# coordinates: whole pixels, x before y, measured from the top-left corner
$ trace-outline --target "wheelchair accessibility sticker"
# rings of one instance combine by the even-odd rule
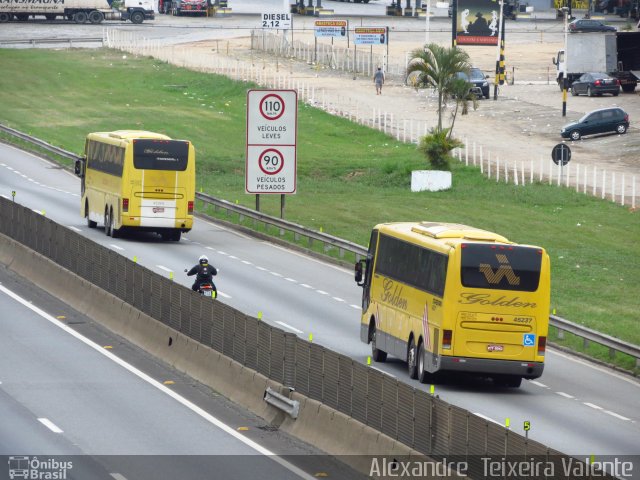
[[[535,339],[536,335],[534,334],[524,334],[523,341],[523,345],[526,346],[535,346]]]

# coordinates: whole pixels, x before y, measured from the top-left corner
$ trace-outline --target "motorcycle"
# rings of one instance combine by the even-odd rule
[[[209,283],[204,283],[199,286],[198,291],[200,294],[206,297],[210,297],[214,299],[217,297],[217,290],[214,285],[213,285]]]
[[[201,284],[198,288],[198,294],[215,299],[217,298],[217,288],[213,282],[207,282]],[[189,269],[184,269],[184,272],[187,273]]]

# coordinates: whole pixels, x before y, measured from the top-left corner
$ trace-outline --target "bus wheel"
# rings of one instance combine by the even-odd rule
[[[89,213],[89,208],[88,201],[85,206],[85,215],[87,222],[88,229],[89,228],[96,228],[97,224],[97,222],[90,220]]]
[[[111,236],[111,230],[110,232],[111,225],[111,221],[108,208],[106,206],[105,210],[104,219],[104,223],[105,233],[107,236]]]
[[[117,238],[119,237],[119,233],[117,229],[116,229],[114,225],[115,223],[112,209],[110,210],[109,219],[110,220],[109,235],[113,238]]]
[[[387,353],[384,351],[378,349],[376,345],[376,341],[377,333],[376,328],[374,323],[370,328],[369,340],[370,340],[372,348],[372,357],[375,362],[381,362],[381,363],[386,361]]]
[[[504,375],[498,376],[493,379],[495,385],[500,387],[517,388],[521,387],[522,377],[515,375]]]
[[[412,379],[416,379],[418,376],[417,355],[417,351],[413,337],[412,337],[409,342],[407,354],[407,361],[409,377]]]
[[[423,343],[421,340],[418,347],[417,364],[417,377],[420,383],[429,383],[433,381],[433,375],[425,370],[425,359],[426,353],[424,349]]]

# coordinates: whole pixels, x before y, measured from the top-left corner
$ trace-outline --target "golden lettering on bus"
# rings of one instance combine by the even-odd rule
[[[381,295],[381,301],[395,307],[405,310],[407,310],[408,304],[408,300],[402,296],[403,287],[395,283],[394,281],[387,278],[383,282],[383,291]]]
[[[489,284],[497,284],[501,281],[503,277],[506,277],[509,284],[514,286],[520,284],[520,277],[517,276],[510,265],[506,255],[502,254],[496,254],[496,258],[500,264],[498,268],[494,271],[491,265],[483,263],[479,265],[480,272],[483,273]]]
[[[523,301],[517,296],[508,297],[504,295],[497,296],[493,296],[489,294],[465,293],[461,293],[458,303],[467,305],[474,304],[486,306],[496,306],[522,308],[536,308],[537,304],[534,302],[527,302]]]

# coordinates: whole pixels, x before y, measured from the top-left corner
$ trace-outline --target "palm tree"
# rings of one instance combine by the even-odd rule
[[[451,136],[458,111],[459,110],[462,115],[466,115],[469,111],[470,104],[475,111],[478,106],[478,100],[475,94],[471,92],[471,83],[463,78],[455,78],[450,85],[450,94],[455,100],[455,107],[451,113],[451,125],[448,132],[449,137]]]
[[[417,76],[416,86],[433,87],[438,95],[438,123],[436,132],[441,132],[443,128],[442,121],[443,111],[447,100],[455,95],[457,74],[461,72],[469,73],[471,67],[467,53],[455,47],[447,48],[434,43],[425,45],[424,49],[416,49],[411,54],[411,59],[407,69],[407,76],[415,72]]]

